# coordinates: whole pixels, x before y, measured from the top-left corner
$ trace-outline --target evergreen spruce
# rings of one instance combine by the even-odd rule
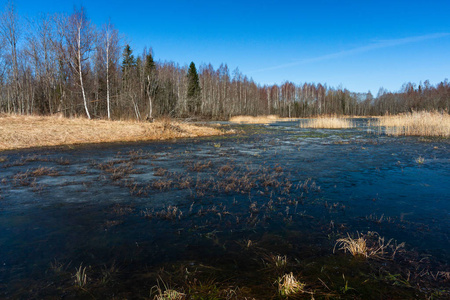
[[[153,58],[151,54],[149,54],[146,56],[146,60],[144,70],[145,77],[147,77],[148,75],[153,76],[156,70],[156,66],[154,62]]]
[[[123,52],[122,57],[123,57],[122,66],[123,77],[124,81],[127,81],[131,72],[135,67],[136,65],[136,61],[132,53],[131,47],[128,45],[126,45]]]
[[[158,87],[158,80],[156,70],[156,65],[151,54],[147,54],[149,55],[146,55],[145,63],[143,73],[144,71],[144,78],[146,89],[146,95],[149,96],[154,97],[156,94]]]
[[[200,113],[201,107],[201,100],[200,95],[201,91],[198,74],[194,62],[191,62],[188,72],[187,76],[188,78],[188,87],[187,91],[188,107],[190,113],[194,113],[195,114]]]

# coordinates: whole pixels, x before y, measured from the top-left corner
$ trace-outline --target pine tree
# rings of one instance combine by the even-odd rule
[[[188,72],[187,76],[188,78],[188,87],[187,91],[188,107],[190,113],[200,113],[201,107],[201,100],[200,95],[201,91],[198,74],[194,62],[191,62]]]

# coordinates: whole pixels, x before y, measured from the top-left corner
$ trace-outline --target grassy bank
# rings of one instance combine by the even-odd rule
[[[422,111],[424,112],[416,112],[392,116],[377,117],[375,121],[371,122],[370,125],[378,127],[381,133],[384,128],[386,134],[397,136],[403,135],[412,136],[427,136],[450,137],[450,115],[446,113],[428,112]]]
[[[347,118],[340,117],[336,117],[330,116],[332,117],[323,116],[325,117],[320,117],[312,119],[309,119],[300,123],[300,127],[303,128],[322,128],[333,129],[350,128],[354,127],[354,125],[352,121]]]
[[[279,118],[279,117],[275,115],[259,116],[253,117],[255,116],[247,116],[243,115],[241,116],[237,116],[231,117],[229,121],[232,123],[243,124],[267,124],[275,122],[280,119]]]
[[[123,142],[161,140],[176,138],[195,137],[217,135],[221,135],[226,132],[214,128],[195,125],[167,119],[157,120],[153,123],[146,122],[124,121],[90,120],[83,118],[73,118],[69,119],[49,116],[0,115],[0,151],[7,150],[38,147],[113,142]]]
[[[277,115],[257,116],[256,117],[252,116],[240,115],[242,116],[235,116],[230,118],[229,122],[233,123],[242,124],[268,124],[280,121],[286,121],[297,120],[299,119],[291,118],[281,118]]]

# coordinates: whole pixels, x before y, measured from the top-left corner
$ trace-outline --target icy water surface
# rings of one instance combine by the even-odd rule
[[[371,299],[444,298],[449,296],[450,161],[449,140],[414,137],[392,137],[370,133],[361,119],[359,128],[338,130],[318,129],[300,129],[297,122],[286,122],[263,126],[235,126],[242,132],[235,136],[180,140],[171,142],[83,147],[70,150],[47,150],[0,153],[0,298],[25,299],[151,299],[167,290],[176,290],[191,299],[282,299],[279,283],[283,275],[292,273],[304,286],[294,297],[309,299],[350,298]],[[384,246],[383,250],[368,259],[341,251],[337,239],[363,235],[371,246]]]

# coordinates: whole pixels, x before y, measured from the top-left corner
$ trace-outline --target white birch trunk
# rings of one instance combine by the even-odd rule
[[[81,21],[78,27],[78,49],[77,49],[79,68],[78,73],[79,71],[79,76],[82,93],[84,104],[85,109],[88,119],[92,119],[91,118],[87,105],[87,101],[86,99],[85,92],[83,83],[82,70],[82,66],[81,47],[81,25],[82,27]]]
[[[109,76],[109,52],[110,36],[109,29],[108,27],[106,34],[107,35],[106,38],[106,66],[107,92],[107,109],[108,119],[110,119],[111,118],[110,113],[110,95]]]

